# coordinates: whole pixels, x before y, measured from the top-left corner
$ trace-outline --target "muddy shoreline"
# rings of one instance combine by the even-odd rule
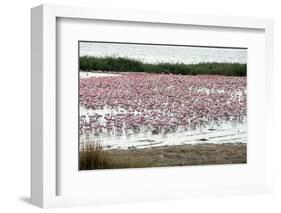
[[[154,147],[150,148],[136,149],[130,149],[126,150],[122,149],[109,150],[103,151],[106,153],[106,157],[109,163],[106,166],[98,168],[94,168],[90,164],[86,165],[87,164],[82,165],[80,160],[80,169],[84,170],[91,169],[106,169],[129,168],[159,167],[170,166],[179,166],[202,165],[229,164],[242,164],[247,162],[247,144],[243,143],[207,144],[193,144],[169,146]]]

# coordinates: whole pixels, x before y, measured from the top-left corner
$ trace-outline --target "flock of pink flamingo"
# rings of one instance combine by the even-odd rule
[[[89,114],[80,116],[80,134],[87,132],[97,135],[103,134],[118,135],[129,135],[133,133],[146,132],[150,132],[153,134],[162,134],[171,133],[182,130],[194,129],[202,126],[209,125],[218,124],[223,121],[233,120],[239,122],[243,121],[246,117],[247,111],[246,77],[203,76],[203,75],[194,76],[155,74],[145,74],[132,73],[116,76],[97,77],[83,78],[80,79],[80,106],[92,111]]]

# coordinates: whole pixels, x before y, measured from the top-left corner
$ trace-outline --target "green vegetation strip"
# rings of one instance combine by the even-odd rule
[[[172,73],[172,74],[193,75],[205,74],[206,75],[214,75],[237,76],[247,76],[247,64],[231,63],[203,63],[195,64],[173,63],[160,63],[156,64],[146,63],[133,59],[122,57],[94,57],[84,56],[80,58],[80,70],[85,71],[98,71],[130,72],[136,72],[159,73],[163,73],[167,74]]]

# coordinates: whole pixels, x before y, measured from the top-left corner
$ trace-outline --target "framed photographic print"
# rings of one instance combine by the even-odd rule
[[[270,143],[271,119],[270,112],[274,103],[271,96],[273,73],[272,51],[273,43],[272,38],[273,22],[269,19],[205,16],[198,16],[183,14],[167,14],[138,11],[107,10],[98,8],[91,8],[44,5],[31,9],[32,31],[32,128],[31,197],[34,204],[43,207],[67,206],[125,202],[138,202],[146,200],[161,200],[205,196],[261,193],[270,191],[268,163],[266,149]]]
[[[116,43],[79,41],[79,149],[79,170],[99,169],[132,168],[197,165],[246,163],[247,129],[247,48],[215,47],[149,44]]]

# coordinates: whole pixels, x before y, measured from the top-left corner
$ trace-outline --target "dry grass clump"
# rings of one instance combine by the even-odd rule
[[[108,152],[105,150],[103,148],[100,144],[101,143],[92,143],[92,144],[87,146],[82,150],[80,150],[80,162],[79,164],[80,170],[97,169],[104,169],[109,167],[110,163],[109,164],[109,159]]]
[[[87,145],[84,149],[80,150],[80,154],[79,159],[80,157],[79,168],[81,170],[106,169],[127,168],[139,168],[148,167],[152,166],[150,160],[151,159],[147,159],[146,160],[147,156],[142,156],[138,157],[133,155],[135,154],[131,152],[127,154],[124,154],[123,151],[113,150],[107,150],[102,147],[99,142],[94,142],[90,144],[92,145]]]

